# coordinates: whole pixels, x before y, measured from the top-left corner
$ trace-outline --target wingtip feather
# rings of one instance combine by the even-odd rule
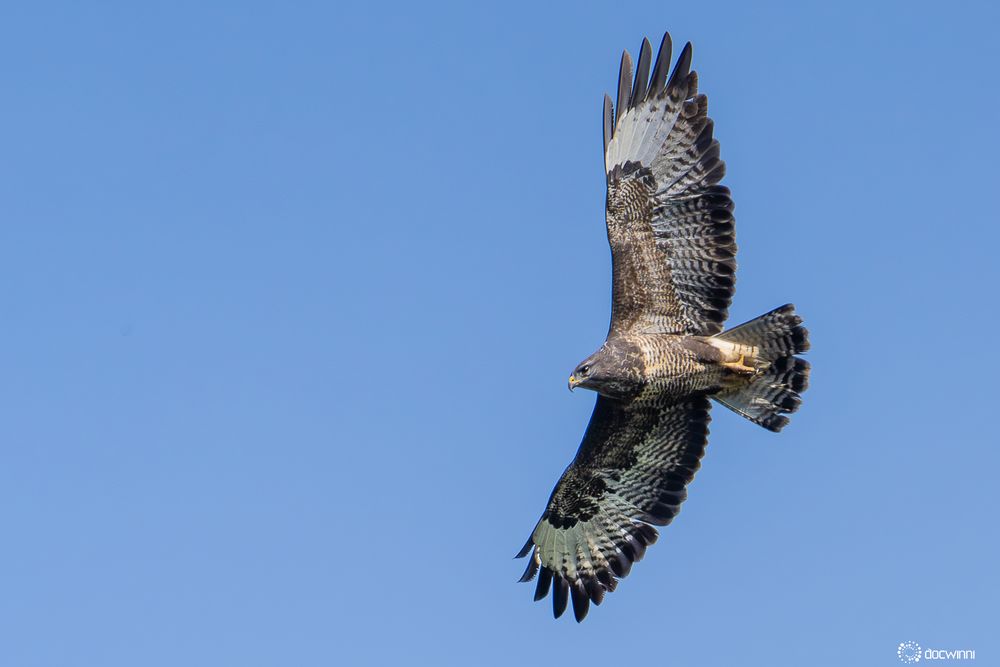
[[[655,97],[662,92],[669,70],[670,61],[672,56],[672,41],[669,32],[665,32],[663,36],[656,60],[652,77],[647,94],[647,98],[651,97]]]
[[[613,105],[610,95],[604,94],[603,111],[603,130],[604,152],[606,156],[608,147],[613,135],[614,124]]]
[[[553,612],[554,618],[559,618],[565,612],[568,603],[569,585],[567,581],[559,575],[553,578],[552,596],[553,602]]]
[[[633,73],[633,63],[629,53],[626,49],[622,55],[620,68],[618,94],[616,103],[615,118],[616,124],[624,114],[630,98]]]
[[[582,622],[589,612],[590,601],[590,597],[582,586],[578,583],[571,586],[570,589],[573,605],[574,616],[577,623]]]
[[[531,552],[534,546],[533,537],[529,537],[525,544],[521,549],[514,557],[514,559],[518,559],[527,556],[529,552]]]
[[[642,102],[645,98],[649,82],[649,72],[652,55],[652,51],[650,43],[648,39],[644,38],[640,49],[640,53],[638,63],[636,67],[635,79],[631,96],[629,102],[629,109],[634,108],[638,103]]]
[[[540,571],[534,596],[534,601],[539,601],[548,595],[551,585],[553,577],[553,571],[546,567],[542,567]]]
[[[668,90],[672,89],[682,81],[686,80],[689,73],[692,59],[692,44],[689,40],[684,46],[668,82],[666,86]]]
[[[519,581],[519,583],[526,583],[531,581],[535,576],[539,568],[539,564],[536,558],[532,557],[529,561],[526,568]]]

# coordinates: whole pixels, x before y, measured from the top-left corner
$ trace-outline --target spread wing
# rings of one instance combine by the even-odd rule
[[[545,511],[518,557],[532,555],[521,581],[530,581],[538,574],[535,601],[542,599],[552,590],[554,615],[558,618],[565,610],[571,595],[577,622],[587,616],[590,600],[599,605],[606,592],[615,590],[618,578],[626,576],[634,563],[643,557],[646,547],[654,543],[659,533],[649,524],[666,525],[673,519],[686,496],[686,487],[699,467],[707,442],[710,404],[704,396],[673,404],[640,398],[628,403],[600,396],[577,455],[557,483]]]
[[[648,40],[643,41],[633,87],[631,56],[623,52],[616,106],[605,95],[604,112],[605,161],[608,183],[606,218],[613,259],[613,282],[612,333],[634,329],[710,336],[721,331],[734,290],[736,249],[732,211],[733,205],[728,188],[718,185],[725,172],[718,141],[713,138],[713,123],[707,114],[707,97],[697,93],[698,74],[690,70],[692,45],[686,44],[668,81],[667,72],[671,56],[671,39],[665,35],[650,78],[651,50]]]

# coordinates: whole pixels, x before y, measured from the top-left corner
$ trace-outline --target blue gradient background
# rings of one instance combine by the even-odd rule
[[[997,5],[984,3],[786,3],[405,4],[7,3],[0,12],[2,127],[0,131],[0,400],[1,664],[10,666],[690,664],[895,665],[902,640],[942,649],[977,649],[978,664],[999,664],[996,407],[998,66]],[[812,332],[813,385],[791,426],[778,437],[717,408],[709,452],[681,515],[627,580],[581,627],[531,600],[532,587],[516,584],[524,561],[512,561],[578,444],[593,404],[591,394],[566,392],[566,375],[604,339],[609,311],[609,256],[603,226],[600,96],[614,87],[620,52],[664,31],[692,42],[737,204],[740,271],[731,324],[795,301]]]

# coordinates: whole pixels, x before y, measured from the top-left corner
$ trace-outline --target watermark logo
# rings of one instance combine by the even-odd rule
[[[908,664],[918,663],[922,660],[976,660],[975,650],[969,649],[960,649],[952,650],[929,648],[922,648],[916,641],[905,641],[898,644],[897,654],[901,662]]]
[[[913,641],[906,641],[900,643],[897,650],[897,653],[900,660],[905,663],[916,663],[920,661],[921,657],[921,648],[919,644]]]

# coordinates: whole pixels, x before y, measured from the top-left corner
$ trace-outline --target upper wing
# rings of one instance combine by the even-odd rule
[[[608,183],[606,219],[613,260],[613,284],[612,333],[635,328],[672,333],[711,335],[721,331],[734,290],[736,249],[732,211],[733,205],[728,188],[717,185],[725,173],[718,142],[713,137],[713,123],[707,114],[707,97],[697,93],[697,73],[690,70],[691,44],[686,44],[668,81],[667,72],[671,55],[671,37],[665,35],[650,79],[651,48],[647,39],[643,41],[633,87],[631,57],[623,52],[616,107],[605,95],[604,116],[605,161]]]
[[[542,517],[518,557],[532,555],[521,581],[529,581],[540,571],[534,600],[539,600],[553,590],[553,608],[556,618],[564,612],[571,593],[577,622],[586,617],[590,600],[599,605],[607,591],[615,590],[618,577],[624,577],[659,535],[650,524],[667,525],[677,513],[686,495],[686,487],[698,469],[707,443],[710,403],[706,397],[697,397],[673,405],[637,400],[627,404],[598,395],[596,406],[578,453],[557,484]]]

